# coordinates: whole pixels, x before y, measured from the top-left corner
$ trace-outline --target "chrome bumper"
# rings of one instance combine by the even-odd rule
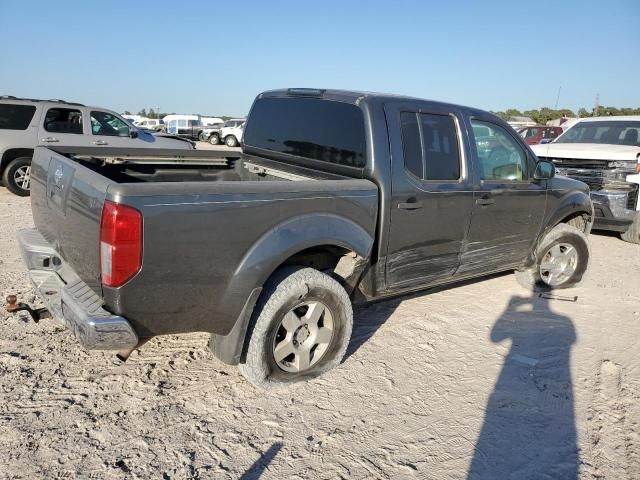
[[[103,300],[85,283],[77,275],[59,256],[36,229],[26,229],[18,231],[17,236],[23,259],[29,271],[29,275],[38,295],[51,313],[52,317],[66,324],[86,349],[111,350],[126,350],[134,348],[139,342],[138,336],[128,321],[123,317],[111,314],[103,308]]]
[[[594,207],[600,206],[605,208],[610,211],[612,216],[619,219],[633,219],[637,210],[628,209],[629,196],[631,192],[623,191],[613,191],[601,190],[599,191],[591,191],[591,197]]]

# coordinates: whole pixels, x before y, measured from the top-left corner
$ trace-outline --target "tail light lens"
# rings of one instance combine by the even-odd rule
[[[102,284],[111,287],[118,287],[123,285],[140,270],[142,261],[142,214],[136,209],[117,203],[106,201],[103,207],[100,232],[100,259]]]

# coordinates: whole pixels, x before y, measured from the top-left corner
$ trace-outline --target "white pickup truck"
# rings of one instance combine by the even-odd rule
[[[586,118],[575,124],[551,143],[530,146],[540,160],[551,160],[556,166],[557,173],[582,181],[590,186],[595,215],[594,229],[599,229],[619,232],[623,240],[640,245],[640,116],[611,116]]]

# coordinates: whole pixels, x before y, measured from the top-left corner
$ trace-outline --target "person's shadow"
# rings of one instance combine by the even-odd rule
[[[496,322],[491,332],[491,340],[496,343],[510,338],[511,347],[487,405],[483,426],[479,435],[468,474],[468,479],[556,479],[569,480],[577,478],[579,461],[574,414],[573,392],[570,369],[570,350],[577,337],[570,318],[552,312],[547,299],[516,297],[511,299],[507,308]]]

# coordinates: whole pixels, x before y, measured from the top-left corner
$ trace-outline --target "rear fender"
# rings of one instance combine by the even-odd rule
[[[278,267],[295,254],[312,247],[331,246],[341,247],[354,251],[364,259],[369,259],[374,240],[368,232],[355,222],[333,214],[311,214],[290,219],[276,226],[260,238],[247,253],[231,278],[222,303],[238,316],[233,328],[226,336],[212,334],[210,346],[216,356],[222,361],[229,364],[238,364],[240,360],[249,323],[257,300],[264,284]]]

